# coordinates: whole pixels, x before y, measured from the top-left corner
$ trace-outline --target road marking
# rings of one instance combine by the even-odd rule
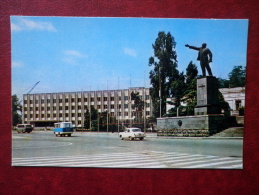
[[[234,169],[242,169],[242,157],[224,157],[207,155],[195,154],[180,153],[172,152],[171,153],[151,151],[144,151],[139,153],[133,152],[118,153],[104,154],[88,155],[68,156],[53,156],[41,157],[19,158],[12,158],[12,166],[40,166],[63,167],[89,167],[112,168],[188,168],[201,168]]]

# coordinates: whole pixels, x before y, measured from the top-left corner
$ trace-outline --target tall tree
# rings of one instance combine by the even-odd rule
[[[93,108],[95,107],[91,105],[91,112],[90,112],[88,107],[86,107],[85,118],[84,122],[84,126],[86,129],[90,129],[90,121],[91,123],[91,127],[97,128],[96,127],[96,125],[95,125],[98,118],[98,113],[97,109]],[[90,116],[91,113],[91,118]]]
[[[233,70],[230,72],[228,76],[229,76],[229,81],[230,87],[244,87],[245,85],[246,72],[246,68],[242,66],[234,66]]]
[[[197,94],[197,79],[198,73],[197,66],[191,61],[188,66],[186,70],[186,88],[184,102],[185,100],[187,104],[186,109],[186,115],[194,115],[194,107],[196,106],[197,102],[196,98]]]
[[[159,118],[160,114],[160,108],[161,110],[161,115],[164,115],[166,112],[166,98],[168,98],[170,94],[171,82],[175,79],[171,78],[178,72],[176,71],[177,65],[177,57],[175,49],[176,43],[174,37],[168,31],[167,35],[165,32],[159,32],[154,44],[152,45],[154,52],[154,56],[149,58],[149,66],[151,66],[154,68],[150,72],[150,82],[152,86],[150,89],[150,94],[152,98],[153,102],[154,110],[154,116]],[[161,109],[160,106],[160,99],[161,101]]]
[[[19,99],[18,99],[17,95],[12,95],[12,125],[15,126],[23,121],[21,119],[22,105],[20,103]]]
[[[136,117],[136,121],[137,123],[141,123],[143,118],[144,103],[145,102],[141,100],[139,96],[139,92],[136,92],[132,91],[131,94],[131,100],[135,101],[134,102],[133,106],[132,104],[132,108],[134,111],[134,116]]]

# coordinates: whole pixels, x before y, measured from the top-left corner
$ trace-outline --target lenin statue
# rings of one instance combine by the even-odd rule
[[[212,53],[207,47],[206,49],[207,44],[203,42],[202,47],[198,47],[190,46],[187,44],[185,46],[191,49],[193,49],[199,51],[198,54],[197,60],[200,61],[200,65],[202,70],[202,75],[205,76],[206,76],[206,69],[208,72],[209,76],[213,76],[212,73],[209,63],[212,62]]]

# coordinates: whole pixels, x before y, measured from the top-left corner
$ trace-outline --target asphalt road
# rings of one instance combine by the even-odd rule
[[[148,134],[146,138],[142,141],[136,140],[132,141],[119,139],[118,133],[104,133],[76,132],[70,137],[56,137],[53,132],[35,131],[29,134],[19,134],[13,131],[12,144],[12,148],[13,166],[38,166],[93,167],[109,167],[142,168],[190,168],[242,168],[243,144],[243,139],[228,139],[194,138],[166,138]],[[223,160],[227,160],[229,164],[224,164]]]

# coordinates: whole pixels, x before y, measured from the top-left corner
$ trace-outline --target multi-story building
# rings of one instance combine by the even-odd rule
[[[29,123],[35,126],[52,126],[56,122],[63,122],[70,121],[76,126],[84,126],[85,114],[87,109],[89,109],[92,105],[100,113],[104,112],[108,112],[110,116],[116,117],[117,120],[118,118],[121,122],[134,119],[132,106],[129,106],[135,102],[130,100],[130,96],[131,92],[138,92],[141,100],[145,102],[144,110],[143,115],[146,119],[152,115],[152,103],[149,91],[149,88],[138,87],[140,88],[133,88],[117,90],[90,91],[72,92],[47,93],[33,94],[23,94],[23,123]]]

